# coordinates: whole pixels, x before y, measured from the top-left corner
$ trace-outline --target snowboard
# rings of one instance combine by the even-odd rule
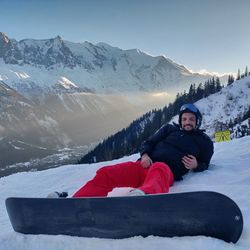
[[[14,230],[21,233],[28,234],[41,234],[56,235],[61,234],[75,236],[106,238],[120,239],[135,236],[141,236],[145,237],[150,235],[167,237],[180,236],[196,236],[201,235],[213,237],[229,242],[236,243],[241,235],[243,227],[243,219],[241,211],[235,202],[227,196],[216,192],[204,191],[194,192],[125,197],[63,198],[25,198],[11,197],[6,199],[6,206],[8,214]]]

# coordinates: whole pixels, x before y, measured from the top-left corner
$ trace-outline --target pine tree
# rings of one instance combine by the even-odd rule
[[[229,73],[228,80],[228,84],[226,85],[231,85],[234,81],[234,79],[233,75],[230,75]]]
[[[210,85],[209,81],[206,81],[204,84],[204,97],[207,97],[209,94],[209,83]]]
[[[245,77],[248,76],[249,73],[248,68],[246,65],[245,72]]]
[[[191,84],[190,86],[188,96],[189,94],[189,102],[193,103],[195,100],[195,92],[196,94],[195,84]]]
[[[228,84],[226,85],[231,85],[232,81],[231,83],[231,75],[229,73],[228,80]]]
[[[197,88],[196,93],[196,99],[198,100],[203,98],[204,94],[204,89],[202,83],[200,83]]]
[[[209,94],[212,94],[216,92],[216,85],[215,78],[213,77],[210,82],[209,90]]]
[[[222,88],[221,83],[219,77],[216,77],[215,84],[215,92],[219,92]]]
[[[231,75],[232,84],[234,82],[235,80],[235,79],[233,75]]]
[[[241,76],[240,71],[240,69],[238,69],[237,77],[236,80],[240,80]]]

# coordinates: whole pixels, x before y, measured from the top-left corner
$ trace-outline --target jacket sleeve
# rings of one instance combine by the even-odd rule
[[[200,172],[205,170],[208,169],[210,161],[214,152],[214,148],[212,140],[206,135],[207,139],[206,137],[204,143],[202,146],[201,154],[197,160],[198,161],[198,165],[196,169],[194,169],[194,172]]]
[[[174,126],[169,124],[162,126],[154,135],[153,135],[148,139],[142,143],[140,150],[140,154],[141,156],[146,153],[149,154],[151,153],[155,145],[166,137],[170,132],[174,130]]]

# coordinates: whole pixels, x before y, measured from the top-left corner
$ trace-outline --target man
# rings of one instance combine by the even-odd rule
[[[142,166],[146,167],[150,166],[151,162],[158,161],[167,163],[173,172],[175,180],[181,180],[183,175],[187,173],[189,170],[200,171],[206,170],[208,168],[210,160],[213,154],[213,143],[209,137],[201,130],[199,128],[201,124],[202,117],[200,111],[192,104],[184,104],[181,108],[179,114],[179,127],[172,125],[165,125],[150,138],[143,143],[141,153],[142,157],[141,162]]]
[[[213,143],[209,137],[199,128],[201,124],[202,117],[200,111],[192,104],[186,104],[181,107],[179,114],[179,125],[165,125],[152,136],[142,144],[140,153],[142,158],[135,162],[126,162],[110,166],[103,167],[97,171],[96,176],[76,192],[72,197],[81,197],[106,196],[113,188],[122,187],[132,187],[133,189],[127,194],[130,196],[161,193],[168,193],[169,187],[173,185],[174,180],[181,180],[183,175],[192,170],[196,172],[203,171],[208,168],[213,152]]]

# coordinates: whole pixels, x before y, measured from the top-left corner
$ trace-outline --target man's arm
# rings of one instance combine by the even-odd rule
[[[155,145],[166,137],[170,132],[174,130],[174,126],[169,124],[162,126],[154,135],[153,135],[148,139],[142,143],[140,151],[140,155],[143,156],[145,154],[150,154],[152,151]]]
[[[206,138],[206,142],[203,147],[202,150],[201,154],[197,160],[198,165],[197,166],[195,169],[192,169],[196,172],[200,172],[205,170],[208,169],[209,164],[211,159],[214,152],[214,148],[213,143],[210,138]]]

